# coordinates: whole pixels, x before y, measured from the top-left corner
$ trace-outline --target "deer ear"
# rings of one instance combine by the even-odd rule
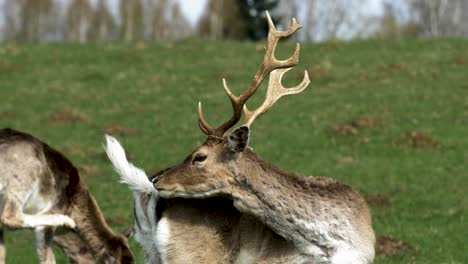
[[[250,135],[249,136],[250,131],[248,127],[246,126],[242,126],[231,133],[228,138],[228,144],[229,150],[230,150],[235,153],[237,153],[241,152],[247,147],[249,143],[249,139]]]

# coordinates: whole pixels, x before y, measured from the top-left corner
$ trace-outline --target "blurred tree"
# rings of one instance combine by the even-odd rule
[[[379,37],[387,39],[396,39],[401,37],[401,27],[398,23],[394,6],[391,4],[385,1],[384,6],[384,13],[382,17],[380,22],[381,26],[381,30],[378,33]]]
[[[71,4],[69,5],[66,17],[67,21],[66,38],[69,41],[77,41],[84,44],[88,39],[88,33],[90,26],[92,14],[92,9],[90,4],[88,0],[72,0]]]
[[[366,37],[379,30],[380,28],[379,18],[374,15],[369,15],[369,9],[364,8],[362,7],[369,4],[374,0],[315,0],[313,8],[313,18],[314,27],[303,29],[308,32],[310,40],[319,41],[338,39],[348,39]]]
[[[272,11],[278,4],[278,0],[239,0],[239,4],[241,13],[245,21],[246,29],[247,34],[250,39],[257,40],[263,39],[267,37],[268,31],[268,24],[266,20],[266,16],[265,11],[267,10]],[[277,17],[275,17],[270,11],[270,15],[274,23],[276,24],[281,20]]]
[[[376,32],[373,36],[377,38],[388,39],[398,39],[406,37],[416,37],[418,34],[418,26],[411,21],[406,21],[399,18],[399,12],[398,8],[402,8],[402,6],[396,6],[392,0],[385,0],[383,4],[383,15],[380,19],[380,30]]]
[[[302,38],[303,40],[308,41],[313,41],[314,39],[315,28],[316,28],[318,23],[317,20],[317,16],[315,12],[317,8],[317,0],[310,0],[305,8],[307,10],[306,13],[306,18],[304,28],[305,26],[304,30],[302,30],[304,38]]]
[[[352,8],[352,1],[340,0],[330,0],[326,2],[322,2],[322,7],[320,16],[322,24],[321,27],[321,33],[324,38],[337,38],[339,31],[347,21],[349,12],[347,12],[348,8]]]
[[[241,15],[238,0],[209,0],[208,4],[208,8],[205,13],[199,21],[197,28],[198,28],[198,33],[202,36],[214,39],[230,38],[241,39],[246,37],[246,22]]]
[[[20,26],[20,12],[19,7],[20,9],[19,1],[15,0],[6,0],[4,6],[3,13],[4,17],[3,38],[6,40],[18,40],[18,33]]]
[[[190,24],[183,14],[180,8],[179,2],[175,2],[177,3],[174,3],[171,9],[171,21],[169,30],[170,34],[170,39],[176,39],[180,38],[185,37],[191,34],[192,30],[192,28]]]
[[[275,9],[270,11],[270,13],[273,13],[275,17],[279,17],[280,21],[276,24],[276,26],[279,30],[283,30],[288,28],[290,26],[292,18],[294,18],[298,19],[298,13],[299,7],[297,1],[293,0],[293,1],[280,0],[282,1],[279,1],[278,5]],[[296,39],[300,39],[302,37],[298,36],[305,31],[299,31],[299,32],[293,35],[292,37]],[[299,22],[303,23],[302,21]]]
[[[144,35],[143,26],[143,8],[141,0],[120,0],[120,15],[122,20],[121,29],[121,35],[124,41],[131,41],[138,40],[142,39]]]
[[[91,21],[91,25],[89,33],[89,39],[96,41],[107,41],[112,39],[112,35],[115,29],[115,22],[113,17],[109,11],[108,7],[105,0],[99,0],[96,8],[93,13]]]
[[[150,0],[147,4],[149,12],[146,14],[147,18],[145,23],[149,29],[149,39],[156,41],[183,38],[193,33],[193,29],[189,22],[183,14],[178,1],[160,0]]]
[[[431,37],[460,36],[468,36],[468,1],[464,0],[409,0],[410,11],[412,12],[413,22],[418,25],[421,35]]]
[[[150,18],[150,40],[161,40],[167,38],[169,28],[169,23],[166,17],[167,12],[169,5],[169,0],[152,0],[149,5],[151,6],[147,9],[151,11]]]
[[[20,27],[14,29],[17,33],[15,39],[19,40],[30,41],[40,41],[46,39],[47,35],[51,28],[51,20],[54,16],[54,0],[19,0],[17,2],[18,8],[19,24],[15,24]],[[14,18],[10,17],[10,21],[7,20],[8,23],[13,23]],[[12,2],[10,5],[14,5]]]

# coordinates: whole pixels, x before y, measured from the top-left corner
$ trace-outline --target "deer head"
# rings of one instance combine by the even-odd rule
[[[294,18],[288,30],[282,31],[277,31],[267,11],[269,30],[264,58],[249,87],[239,96],[234,95],[228,87],[224,78],[223,86],[231,102],[233,110],[233,116],[223,124],[216,128],[211,127],[204,118],[200,102],[198,106],[198,123],[201,131],[207,135],[206,141],[182,162],[159,176],[155,181],[155,186],[163,197],[177,196],[182,197],[204,197],[216,195],[230,195],[235,187],[241,180],[237,178],[239,170],[258,169],[258,163],[255,167],[256,154],[248,147],[249,141],[250,127],[255,119],[267,111],[280,98],[285,95],[296,94],[304,90],[310,82],[306,70],[303,79],[298,86],[291,88],[286,88],[281,85],[282,75],[298,64],[298,60],[300,47],[298,43],[292,56],[285,60],[279,60],[275,58],[275,48],[280,39],[290,36],[301,27]],[[262,82],[269,74],[269,80],[266,98],[262,105],[257,109],[253,111],[248,110],[245,103],[257,90]],[[228,132],[241,118],[243,112],[245,119],[243,125],[232,132]]]

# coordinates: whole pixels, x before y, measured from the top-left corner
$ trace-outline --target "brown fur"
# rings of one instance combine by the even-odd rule
[[[169,223],[169,230],[170,238],[166,247],[168,263],[269,263],[302,263],[311,259],[299,253],[295,250],[293,245],[274,233],[267,227],[251,216],[240,212],[234,208],[231,200],[223,198],[212,198],[203,200],[181,199],[159,199],[158,206],[159,220],[164,219]],[[252,258],[247,260],[246,255]]]
[[[40,186],[39,193],[50,201],[55,201],[52,207],[46,214],[61,214],[71,217],[76,224],[80,236],[90,248],[96,262],[116,261],[118,263],[133,263],[133,257],[124,237],[113,233],[105,221],[94,199],[79,176],[78,170],[73,166],[71,162],[60,153],[38,139],[28,134],[10,129],[1,129],[0,134],[0,148],[6,150],[15,148],[15,155],[22,155],[23,163],[18,165],[22,174],[12,174],[17,183],[24,182],[23,186],[27,186],[28,182],[39,180]],[[2,215],[2,222],[6,227],[17,228],[22,228],[20,222],[15,222],[13,215],[19,210],[15,204],[6,202]],[[3,160],[8,161],[11,157],[5,156]],[[28,171],[27,165],[31,167]]]
[[[288,173],[261,159],[249,148],[239,153],[234,153],[228,149],[228,139],[222,140],[209,138],[203,145],[194,152],[182,163],[160,175],[155,185],[163,197],[205,198],[215,196],[224,196],[233,200],[236,208],[241,212],[255,216],[259,221],[287,240],[292,242],[298,248],[302,248],[304,253],[309,245],[315,245],[322,250],[324,255],[335,250],[330,244],[300,223],[324,223],[337,232],[334,236],[342,236],[338,230],[343,229],[347,232],[357,232],[352,234],[353,245],[361,249],[367,261],[373,260],[375,238],[371,225],[371,217],[366,202],[360,194],[354,191],[350,187],[330,178],[318,177],[306,177]],[[207,156],[206,160],[199,162],[194,161],[199,154]]]
[[[81,264],[94,263],[96,258],[95,258],[87,244],[80,238],[78,234],[65,230],[61,233],[55,232],[53,241],[60,247],[68,258],[70,263],[75,264]]]

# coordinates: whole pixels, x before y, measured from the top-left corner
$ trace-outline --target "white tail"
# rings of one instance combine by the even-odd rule
[[[154,240],[158,231],[158,223],[156,217],[147,217],[156,215],[156,209],[159,196],[157,191],[154,187],[144,171],[130,163],[126,158],[125,151],[117,139],[109,135],[105,135],[106,141],[105,150],[116,171],[121,176],[121,182],[127,184],[132,191],[134,196],[135,238],[143,248],[145,255],[146,263],[160,263],[160,253],[161,249],[157,246]]]
[[[106,134],[105,136],[106,140],[105,152],[112,163],[116,172],[121,176],[121,182],[127,184],[131,190],[135,192],[140,193],[148,194],[157,193],[157,191],[149,180],[145,172],[139,168],[135,166],[127,160],[124,149],[120,144],[118,140],[111,136]]]

